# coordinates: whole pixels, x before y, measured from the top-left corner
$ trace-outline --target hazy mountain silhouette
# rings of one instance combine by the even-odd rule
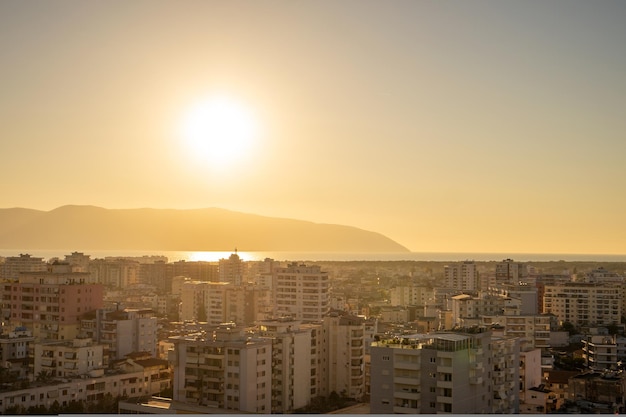
[[[144,250],[217,251],[239,249],[248,251],[349,252],[408,252],[407,248],[381,234],[347,226],[328,224],[320,224],[298,220],[268,217],[214,208],[183,210],[167,209],[108,209],[91,206],[76,206],[68,205],[47,212],[22,208],[0,209],[0,247],[7,249],[26,248],[30,249],[127,250]]]

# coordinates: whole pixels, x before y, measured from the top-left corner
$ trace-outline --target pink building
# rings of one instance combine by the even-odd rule
[[[72,272],[72,268],[67,264],[57,264],[50,264],[47,271],[21,273],[17,283],[3,283],[2,288],[3,309],[5,317],[14,326],[24,326],[31,330],[35,339],[46,340],[57,340],[72,339],[77,336],[79,329],[79,319],[82,314],[103,307],[103,300],[104,290],[102,284],[90,283],[90,274],[83,272]]]

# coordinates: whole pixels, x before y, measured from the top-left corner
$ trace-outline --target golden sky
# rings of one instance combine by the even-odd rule
[[[560,253],[626,253],[626,53],[626,4],[620,1],[378,1],[356,0],[330,1],[36,1],[4,0],[0,2],[0,185],[0,207],[24,207],[47,210],[66,204],[88,204],[111,208],[185,208],[218,207],[258,214],[349,225],[380,232],[415,251],[439,252]],[[217,99],[235,104],[235,123],[254,132],[234,154],[215,160],[219,143],[191,144],[183,126],[196,108]],[[221,111],[216,119],[228,120],[231,113]]]

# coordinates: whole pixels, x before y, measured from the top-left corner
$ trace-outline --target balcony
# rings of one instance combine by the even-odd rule
[[[449,366],[437,366],[437,372],[439,373],[443,373],[452,374],[454,370],[453,371],[453,367]]]
[[[473,385],[477,385],[482,384],[483,380],[482,376],[476,376],[472,377],[469,377],[469,383]]]
[[[394,369],[416,370],[420,370],[421,369],[421,365],[420,363],[410,362],[395,362]]]
[[[394,377],[393,381],[395,385],[396,384],[413,385],[415,385],[417,381],[418,383],[419,381],[419,377]]]
[[[419,408],[411,408],[407,405],[408,406],[394,406],[393,409],[394,414],[419,414],[420,411]]]
[[[396,390],[394,393],[394,398],[412,400],[419,400],[421,395],[417,388],[410,389],[412,390],[414,391],[408,391],[406,390],[410,390],[406,388],[402,390]]]

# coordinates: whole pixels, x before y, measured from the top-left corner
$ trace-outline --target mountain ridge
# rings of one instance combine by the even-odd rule
[[[407,248],[380,233],[340,224],[315,223],[310,221],[266,216],[214,207],[191,209],[165,209],[149,208],[109,209],[91,205],[64,205],[49,211],[21,208],[10,208],[0,209],[0,247],[7,249],[19,248],[42,249],[62,249],[73,247],[83,250],[164,250],[212,251],[231,250],[234,246],[250,251],[410,252]]]

